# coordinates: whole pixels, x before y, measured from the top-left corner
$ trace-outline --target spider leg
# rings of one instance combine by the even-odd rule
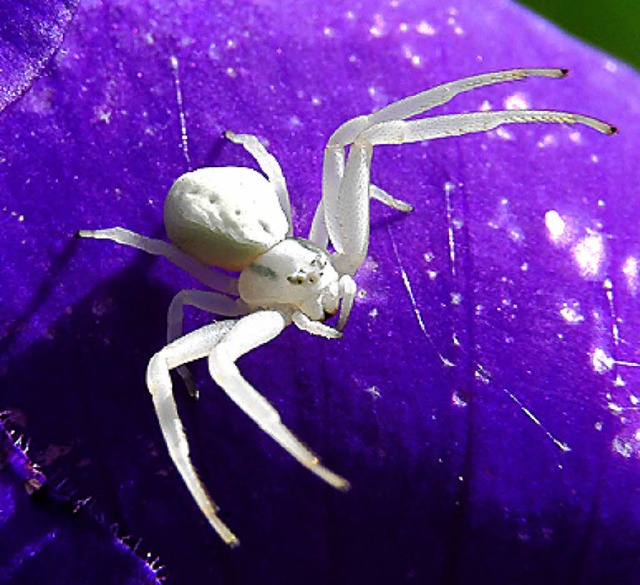
[[[321,200],[316,208],[308,237],[309,240],[324,249],[327,249],[329,238],[328,232],[326,226],[323,200]]]
[[[167,343],[169,344],[183,335],[183,313],[185,305],[190,305],[207,312],[219,315],[233,317],[243,315],[248,312],[248,308],[241,299],[234,299],[214,292],[195,290],[181,290],[174,297],[169,307],[167,317]],[[186,365],[181,365],[176,368],[184,383],[188,392],[193,398],[197,398],[199,393],[190,371]]]
[[[310,319],[309,317],[300,311],[295,311],[292,316],[293,323],[301,330],[309,333],[313,335],[324,337],[328,339],[338,339],[342,337],[342,333],[336,329],[321,322]]]
[[[279,163],[275,157],[267,151],[265,147],[255,135],[247,134],[237,134],[230,131],[225,131],[224,136],[233,143],[241,145],[255,158],[261,169],[267,176],[275,190],[282,209],[288,221],[289,227],[288,237],[291,237],[293,232],[291,216],[291,207],[285,178]]]
[[[308,239],[320,247],[327,249],[329,238],[325,222],[323,202],[321,200],[315,211]],[[413,206],[407,202],[397,199],[382,189],[371,183],[369,191],[370,198],[378,201],[389,207],[405,213],[413,211]]]
[[[354,142],[357,136],[370,127],[382,122],[405,119],[418,115],[438,106],[445,104],[461,93],[485,86],[501,83],[521,80],[532,77],[565,78],[569,70],[556,68],[534,68],[532,69],[515,69],[492,72],[468,77],[442,84],[392,103],[370,114],[354,118],[341,125],[333,134],[329,140],[327,147],[346,146]]]
[[[339,271],[345,274],[354,274],[364,261],[367,252],[369,237],[369,183],[372,152],[375,145],[401,144],[487,131],[504,124],[519,123],[537,123],[582,124],[605,134],[614,134],[617,130],[614,126],[591,117],[567,112],[540,110],[508,110],[446,115],[407,121],[399,120],[378,123],[362,132],[351,146],[338,198],[334,216],[326,212],[328,230],[336,251],[333,261]],[[334,239],[334,232],[341,234]]]
[[[77,233],[78,237],[109,240],[141,250],[153,255],[165,257],[171,262],[179,267],[203,284],[219,292],[238,296],[238,283],[236,278],[213,270],[208,266],[196,260],[166,241],[147,237],[120,227],[98,230],[81,230]]]
[[[369,193],[371,199],[374,199],[387,206],[399,211],[406,213],[413,211],[413,206],[406,202],[392,196],[384,190],[373,184],[370,184]]]
[[[339,194],[333,205],[328,207],[328,200],[325,200],[325,217],[328,233],[335,250],[332,260],[336,268],[341,274],[354,275],[365,260],[368,247],[370,226],[369,193],[371,160],[373,151],[373,145],[360,141],[351,145],[343,179],[340,185]]]
[[[338,197],[345,170],[345,147],[341,144],[330,144],[331,138],[324,151],[322,176],[322,197],[315,214],[311,229],[310,240],[315,241],[314,232],[324,232],[334,245],[340,241],[341,235],[332,223],[338,203]]]
[[[356,283],[351,276],[345,274],[341,276],[339,282],[341,303],[340,312],[336,328],[338,331],[342,331],[346,324],[353,306],[357,289]]]
[[[435,117],[406,121],[397,121],[383,122],[369,128],[360,134],[354,145],[361,143],[371,146],[385,144],[402,144],[453,136],[457,136],[491,130],[503,124],[526,123],[582,124],[605,134],[614,134],[617,130],[614,126],[591,117],[567,112],[543,110],[506,110],[444,115]]]
[[[216,382],[241,409],[262,429],[303,465],[335,488],[345,490],[349,487],[348,482],[322,465],[317,457],[305,447],[284,425],[276,409],[243,378],[235,363],[237,359],[251,350],[275,338],[289,324],[289,319],[277,310],[263,310],[248,315],[239,320],[235,325],[214,348],[209,357],[209,368],[212,376]]]
[[[234,319],[213,323],[176,340],[154,355],[147,368],[147,385],[152,396],[159,423],[171,458],[195,501],[211,525],[225,542],[232,546],[239,544],[238,540],[217,515],[217,508],[200,479],[190,459],[188,442],[179,416],[173,395],[169,370],[186,363],[207,356],[211,350],[235,323]]]
[[[354,118],[341,125],[330,137],[325,150],[323,162],[322,210],[318,209],[314,218],[315,232],[312,226],[312,235],[324,231],[335,245],[343,247],[344,236],[336,222],[340,205],[338,201],[345,170],[345,147],[353,143],[360,134],[376,124],[394,120],[401,120],[418,115],[447,102],[459,94],[481,87],[499,83],[520,80],[533,76],[555,78],[564,78],[568,73],[567,69],[549,68],[538,68],[534,69],[514,69],[477,75],[460,79],[434,87],[390,104],[370,114]],[[321,220],[320,213],[324,216],[324,225],[320,228]],[[311,241],[318,242],[310,236]]]

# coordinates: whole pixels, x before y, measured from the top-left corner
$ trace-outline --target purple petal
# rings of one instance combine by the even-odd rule
[[[24,440],[15,443],[0,421],[0,543],[0,583],[90,583],[155,584],[159,583],[153,570],[126,545],[118,539],[110,528],[97,522],[83,507],[87,502],[74,503],[71,499],[60,497],[44,486],[44,475],[31,463],[20,445]]]
[[[427,1],[349,4],[333,0],[321,3],[238,3],[232,8],[193,1],[170,8],[149,3],[92,3],[82,6],[50,73],[2,117],[1,234],[3,405],[22,415],[45,474],[68,478],[80,495],[92,496],[107,520],[160,557],[170,582],[441,583],[570,583],[633,582],[640,566],[635,551],[640,515],[637,426],[639,241],[637,225],[638,77],[632,70],[570,38],[524,10],[506,2],[462,0],[447,6]],[[147,359],[163,345],[166,309],[173,293],[194,283],[165,262],[107,243],[71,240],[77,229],[119,226],[160,237],[163,196],[174,179],[190,166],[253,165],[242,149],[219,138],[224,129],[258,134],[282,163],[292,196],[297,234],[305,235],[320,194],[322,147],[341,122],[438,83],[481,72],[523,66],[570,67],[567,81],[537,80],[488,88],[460,96],[440,113],[522,106],[577,111],[618,124],[622,133],[613,139],[582,127],[514,126],[484,134],[376,150],[373,166],[375,183],[417,207],[409,217],[373,204],[370,257],[356,277],[361,293],[343,340],[331,343],[291,329],[240,361],[241,372],[280,410],[286,423],[354,486],[350,494],[335,493],[297,465],[226,399],[197,364],[202,398],[194,405],[176,383],[176,392],[198,470],[243,545],[237,553],[227,550],[201,517],[167,455],[143,380]],[[193,314],[190,326],[207,323],[206,315]]]
[[[3,3],[0,7],[0,112],[31,86],[62,42],[65,30],[77,8],[78,0],[17,0]]]

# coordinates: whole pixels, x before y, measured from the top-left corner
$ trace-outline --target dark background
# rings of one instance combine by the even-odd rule
[[[601,0],[520,0],[520,3],[532,9],[571,33],[623,59],[636,67],[640,67],[640,2],[636,0],[609,0],[605,3]]]

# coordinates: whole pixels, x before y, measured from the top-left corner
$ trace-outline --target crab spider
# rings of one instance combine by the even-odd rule
[[[373,113],[351,119],[339,127],[330,138],[324,152],[322,198],[316,210],[308,239],[294,238],[287,185],[278,162],[253,135],[226,133],[227,139],[244,147],[255,159],[265,175],[251,169],[236,167],[202,168],[180,176],[169,191],[164,208],[164,222],[171,243],[149,238],[118,227],[77,233],[82,237],[112,240],[170,260],[212,291],[182,290],[175,296],[168,310],[167,345],[151,358],[147,371],[147,382],[170,456],[202,512],[221,538],[232,547],[240,542],[218,516],[217,509],[190,460],[188,443],[173,397],[170,370],[177,369],[192,394],[196,391],[185,364],[206,356],[212,378],[248,416],[304,466],[337,489],[346,490],[350,486],[345,479],[328,469],[284,426],[276,409],[245,380],[236,366],[237,358],[276,337],[284,328],[292,323],[304,332],[328,338],[339,338],[349,316],[357,289],[353,277],[366,258],[369,240],[369,204],[371,198],[404,212],[413,208],[370,183],[370,167],[374,145],[401,144],[486,131],[504,124],[539,122],[543,123],[582,124],[609,135],[616,132],[614,126],[583,115],[556,111],[528,110],[473,112],[407,120],[448,101],[458,94],[478,87],[536,76],[562,79],[568,72],[562,69],[516,69],[472,76],[447,83],[393,103]],[[182,321],[185,304],[229,319],[219,320],[183,336]],[[326,318],[339,314],[335,327],[325,323]],[[236,278],[210,267],[240,272]]]

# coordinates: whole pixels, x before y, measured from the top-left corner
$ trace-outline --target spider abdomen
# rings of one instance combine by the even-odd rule
[[[266,251],[285,238],[288,228],[288,222],[272,186],[264,176],[252,169],[240,167],[208,167],[185,173],[174,182],[165,202],[164,220],[168,236],[177,247],[191,256],[209,265],[231,270],[241,270]]]

